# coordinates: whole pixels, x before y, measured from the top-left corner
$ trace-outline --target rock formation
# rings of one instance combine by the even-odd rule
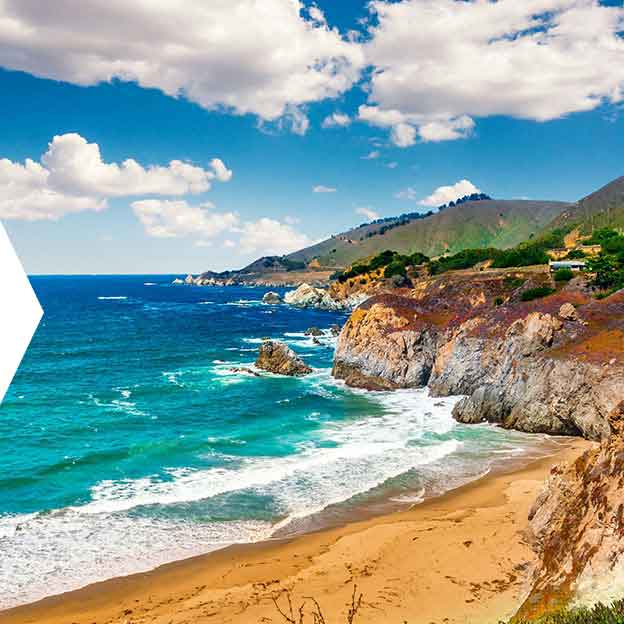
[[[554,467],[530,513],[530,539],[538,557],[533,571],[530,591],[519,612],[519,616],[530,618],[574,602],[586,604],[600,601],[607,603],[624,596],[624,402],[620,402],[609,415],[612,436],[597,447],[586,452],[573,463]]]
[[[330,291],[303,283],[296,290],[287,292],[284,297],[284,302],[290,305],[301,307],[313,307],[326,310],[351,310],[369,297],[362,293],[352,295],[340,300],[333,297]]]
[[[317,327],[310,327],[305,331],[305,335],[310,336],[322,336],[324,332]]]
[[[472,276],[466,281],[459,275],[423,281],[408,296],[382,295],[372,297],[354,311],[339,336],[333,373],[350,385],[372,389],[389,389],[429,385],[433,395],[467,395],[455,406],[454,415],[461,422],[471,423],[486,420],[523,431],[578,435],[599,440],[609,436],[608,414],[624,396],[624,293],[617,293],[602,301],[593,300],[580,291],[563,290],[546,298],[530,302],[519,301],[514,290],[518,285],[503,275]]]
[[[270,292],[265,293],[262,298],[262,302],[266,304],[271,304],[273,305],[282,303],[282,297],[277,293],[273,291],[268,291]]]
[[[277,374],[292,376],[302,376],[311,373],[312,369],[284,343],[278,341],[266,340],[261,344],[259,355],[255,363],[258,368]]]

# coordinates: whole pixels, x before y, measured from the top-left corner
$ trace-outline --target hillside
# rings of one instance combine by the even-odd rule
[[[453,253],[466,248],[487,247],[504,248],[514,246],[542,229],[570,205],[569,204],[551,201],[506,200],[482,200],[463,203],[423,218],[397,223],[393,220],[360,226],[287,256],[288,260],[308,263],[316,258],[322,267],[344,267],[361,258],[373,255],[385,249],[390,249],[403,253],[418,251],[432,257],[448,252]]]
[[[596,228],[607,227],[624,228],[624,175],[575,203],[570,205],[554,219],[548,228],[564,227],[569,228],[579,226],[582,234],[589,234]]]

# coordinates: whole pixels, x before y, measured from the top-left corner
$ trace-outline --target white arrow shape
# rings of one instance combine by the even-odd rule
[[[43,314],[41,306],[32,288],[27,276],[3,226],[0,223],[0,273],[2,277],[0,285],[1,292],[0,303],[0,401],[2,400],[15,374]]]

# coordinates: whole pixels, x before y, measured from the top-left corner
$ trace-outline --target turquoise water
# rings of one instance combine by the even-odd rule
[[[33,277],[32,283],[46,313],[0,411],[0,606],[7,607],[118,575],[149,569],[159,564],[239,542],[254,541],[349,518],[354,513],[367,513],[416,502],[485,473],[495,461],[533,451],[528,437],[488,427],[465,427],[454,422],[450,412],[457,398],[430,399],[425,391],[378,393],[350,390],[329,376],[335,341],[327,330],[318,346],[302,333],[311,325],[325,329],[346,319],[341,314],[261,304],[264,288],[170,286],[172,276]],[[233,372],[231,368],[253,365],[259,343],[265,335],[284,340],[314,368],[314,374],[298,379]]]

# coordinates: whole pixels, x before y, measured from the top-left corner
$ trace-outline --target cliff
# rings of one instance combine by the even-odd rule
[[[532,286],[550,284],[550,276],[544,270],[526,269],[509,271],[457,272],[418,281],[415,288],[403,294],[384,294],[372,297],[355,310],[340,334],[334,362],[334,375],[353,386],[377,389],[428,386],[434,395],[462,394],[467,396],[455,407],[454,416],[460,421],[470,423],[485,420],[523,431],[579,435],[592,439],[602,439],[609,435],[608,415],[624,395],[624,294],[618,293],[602,301],[592,300],[580,284],[571,283],[550,296],[533,301],[522,301],[522,293]]]
[[[612,436],[596,448],[586,452],[573,463],[554,467],[550,476],[530,513],[530,538],[538,558],[533,570],[530,591],[518,614],[519,618],[532,618],[571,603],[591,604],[600,601],[606,604],[624,595],[624,402],[620,402],[609,415]]]

